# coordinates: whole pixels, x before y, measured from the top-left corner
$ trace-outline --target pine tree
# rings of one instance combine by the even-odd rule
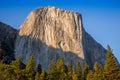
[[[72,60],[70,60],[70,62],[68,64],[68,72],[69,80],[72,80],[74,74],[74,70],[72,62]]]
[[[77,62],[76,67],[76,74],[78,78],[78,80],[81,80],[82,78],[82,69],[80,63],[81,62]]]
[[[26,75],[26,71],[27,70],[23,69],[21,70],[20,71],[20,75],[19,73],[20,78],[17,80],[28,80],[28,76]]]
[[[0,80],[5,80],[8,75],[6,68],[7,69],[8,68],[7,65],[0,61]],[[7,74],[6,75],[6,73],[7,73]]]
[[[6,65],[5,68],[6,66],[5,71],[5,80],[15,80],[16,78],[15,71],[14,73],[14,68],[10,65]]]
[[[11,65],[10,65],[14,70],[16,77],[16,79],[20,80],[21,76],[21,68],[22,70],[21,65],[21,61],[20,57],[17,57],[15,61],[12,61]]]
[[[38,71],[35,76],[35,80],[40,80],[40,73]]]
[[[116,60],[113,54],[112,55],[112,51],[109,45],[107,47],[106,59],[104,67],[104,70],[105,78],[113,80],[111,79],[117,79],[118,77],[118,70],[119,72],[118,63],[117,65]]]
[[[82,80],[86,80],[88,72],[89,72],[90,68],[88,64],[86,63],[84,66],[82,73]]]
[[[94,64],[94,80],[103,80],[104,78],[102,77],[104,77],[103,73],[103,69],[102,65],[97,62]]]
[[[78,78],[77,74],[74,74],[73,79],[71,80],[82,80]],[[68,79],[67,78],[67,80],[68,80]]]
[[[49,65],[48,69],[48,73],[54,73],[56,70],[56,64],[54,60],[55,59],[52,59]]]
[[[65,68],[64,59],[63,58],[59,58],[57,61],[57,71],[61,72],[65,72]]]
[[[26,76],[29,78],[27,79],[33,80],[34,79],[35,71],[35,64],[32,56],[31,55],[26,66]]]
[[[37,73],[38,71],[40,75],[42,73],[42,69],[40,64],[38,64],[37,69]]]
[[[21,60],[19,56],[18,56],[14,62],[13,60],[11,64],[16,70],[20,70],[21,68]]]
[[[58,78],[57,77],[57,73],[56,64],[54,60],[55,59],[52,59],[49,65],[48,70],[48,78],[53,80],[54,79]]]
[[[91,70],[90,70],[87,75],[87,76],[86,80],[94,80],[94,72]]]
[[[120,79],[120,71],[119,69],[118,79]]]
[[[59,76],[59,80],[64,79],[65,79],[67,75],[66,74],[66,68],[64,63],[64,59],[63,58],[59,58],[57,61],[57,76]]]
[[[42,73],[40,75],[40,80],[49,80],[47,78],[47,74],[45,70],[42,70]]]
[[[65,65],[65,72],[67,75],[68,71],[68,67],[69,66]]]

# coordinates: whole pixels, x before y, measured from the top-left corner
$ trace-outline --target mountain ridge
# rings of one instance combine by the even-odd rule
[[[13,52],[14,54],[14,43],[16,38],[17,30],[13,28],[9,25],[6,24],[2,22],[0,22],[0,48],[2,48],[2,51],[0,55],[1,55],[1,60],[5,63],[9,63],[13,60],[15,59],[14,56]]]

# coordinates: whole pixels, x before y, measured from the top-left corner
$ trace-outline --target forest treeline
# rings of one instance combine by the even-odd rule
[[[116,60],[114,56],[110,47],[108,45],[107,47],[106,56],[106,60],[104,66],[97,62],[95,63],[93,69],[90,69],[89,65],[86,63],[82,68],[80,62],[76,62],[76,66],[74,67],[71,60],[68,64],[69,65],[65,65],[64,60],[63,58],[59,58],[56,62],[53,58],[49,64],[48,69],[49,70],[46,70],[42,69],[40,64],[39,63],[36,69],[33,57],[31,55],[26,65],[22,65],[24,64],[22,63],[20,57],[17,57],[16,60],[12,61],[12,63],[8,64],[3,63],[1,59],[0,63],[0,80],[120,80],[120,70],[118,64],[117,62],[116,64]],[[0,49],[0,56],[2,53],[2,49]],[[1,55],[0,57],[1,58]]]

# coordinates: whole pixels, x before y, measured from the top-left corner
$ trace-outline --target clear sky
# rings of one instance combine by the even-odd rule
[[[30,12],[36,8],[43,6],[53,6],[62,8],[68,10],[70,10],[78,12],[82,14],[83,21],[83,25],[85,29],[92,37],[106,48],[107,44],[109,44],[113,50],[114,55],[116,56],[120,63],[120,0],[0,0],[0,21],[4,22],[12,26],[17,29],[18,29],[21,24],[22,24],[26,17]]]

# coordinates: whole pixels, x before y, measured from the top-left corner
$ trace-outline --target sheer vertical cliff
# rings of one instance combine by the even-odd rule
[[[80,14],[76,12],[69,11],[58,8],[47,6],[48,7],[43,7],[36,9],[30,13],[24,22],[19,29],[15,45],[15,55],[16,57],[19,56],[21,57],[23,63],[27,63],[27,61],[30,55],[31,55],[34,57],[36,65],[40,63],[43,66],[41,67],[47,68],[48,65],[51,59],[55,59],[56,61],[59,57],[63,57],[65,60],[65,64],[66,64],[71,60],[72,60],[74,65],[77,61],[80,61],[82,65],[83,64],[86,62],[90,64],[91,68],[95,61],[101,62],[100,63],[104,64],[105,56],[105,49],[92,38],[84,29],[82,23],[82,18]]]

